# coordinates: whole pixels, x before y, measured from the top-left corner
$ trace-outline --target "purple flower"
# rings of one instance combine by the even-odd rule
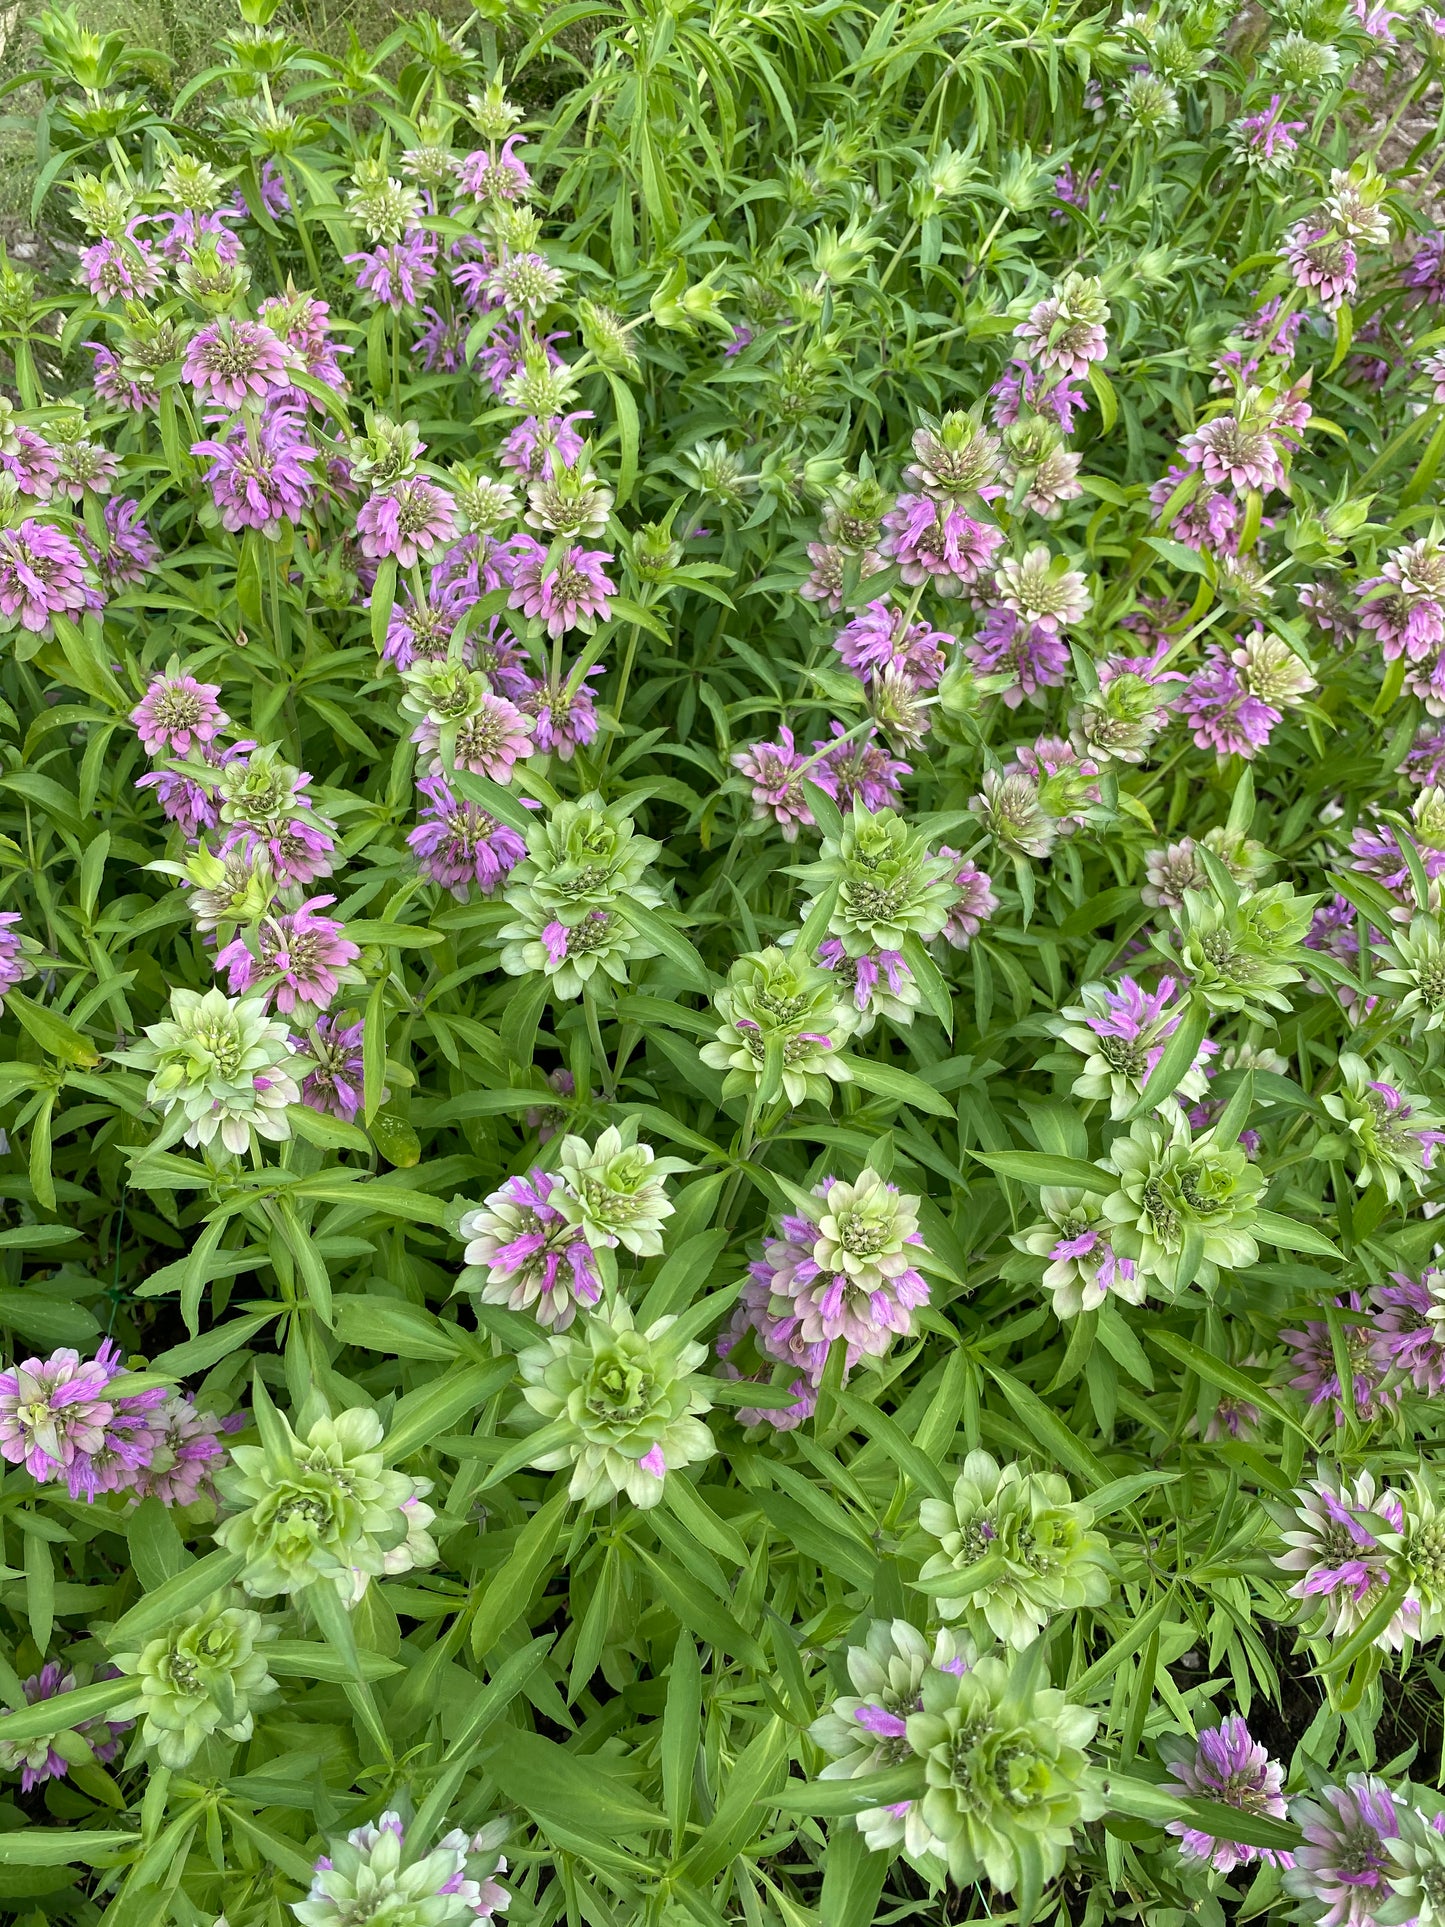
[[[415,307],[435,282],[437,270],[437,243],[435,237],[424,230],[412,228],[398,241],[381,245],[371,252],[360,252],[343,257],[347,264],[361,264],[356,277],[357,287],[379,305],[396,313]]]
[[[1211,488],[1228,488],[1241,495],[1251,490],[1263,493],[1285,485],[1286,478],[1277,448],[1268,430],[1229,413],[1209,420],[1180,442],[1180,453],[1188,464],[1200,468],[1204,480]]]
[[[338,358],[352,349],[331,339],[330,305],[307,292],[288,291],[286,295],[273,296],[262,302],[257,315],[290,349],[293,363],[314,379],[341,395],[349,386]],[[284,392],[288,405],[326,413],[323,402],[291,384]]]
[[[768,1285],[773,1323],[766,1348],[789,1362],[801,1355],[810,1361],[808,1374],[814,1384],[819,1383],[829,1348],[836,1339],[844,1339],[849,1370],[864,1356],[882,1356],[896,1336],[908,1336],[913,1330],[913,1312],[929,1302],[929,1285],[916,1268],[905,1266],[870,1289],[862,1287],[846,1272],[824,1273],[813,1256],[819,1236],[814,1221],[788,1213],[777,1220],[782,1237],[764,1239],[762,1262],[749,1266],[754,1280]],[[827,1177],[813,1187],[815,1197],[825,1198],[835,1182]],[[907,1242],[922,1244],[915,1232]]]
[[[219,1437],[222,1423],[211,1414],[197,1411],[190,1394],[170,1390],[149,1420],[157,1435],[148,1462],[137,1470],[132,1488],[138,1498],[155,1497],[168,1507],[193,1505],[203,1493],[211,1493],[212,1472],[226,1456]]]
[[[13,528],[0,530],[0,628],[13,629],[18,626],[38,635],[49,631],[53,614],[77,615],[84,610],[98,610],[104,604],[85,579],[85,557],[66,534],[29,517]]]
[[[999,427],[1012,426],[1026,410],[1052,418],[1066,435],[1072,433],[1077,417],[1088,409],[1088,400],[1070,375],[1059,376],[1051,382],[1029,361],[1016,359],[1011,362],[989,391],[994,400],[993,419]]]
[[[561,1184],[557,1177],[536,1166],[523,1177],[513,1177],[459,1221],[467,1265],[485,1268],[486,1276],[479,1294],[483,1303],[504,1304],[516,1311],[532,1311],[542,1325],[565,1331],[573,1322],[579,1304],[594,1305],[602,1293],[592,1248],[577,1226],[550,1200]]]
[[[925,622],[906,622],[901,613],[893,611],[885,600],[871,600],[864,612],[846,624],[833,641],[844,664],[865,681],[892,668],[901,669],[919,689],[934,689],[942,678],[945,661],[944,652],[954,639],[950,634],[933,629]]]
[[[1404,286],[1415,291],[1416,299],[1434,306],[1445,306],[1445,230],[1436,230],[1423,238],[1403,275]]]
[[[515,157],[514,150],[523,137],[515,134],[508,138],[494,158],[485,148],[475,151],[462,158],[457,181],[462,192],[483,203],[512,202],[526,198],[533,183],[526,165]]]
[[[21,912],[0,912],[0,996],[32,974],[32,967],[24,955],[21,936],[13,927],[21,922]]]
[[[559,470],[571,470],[585,451],[586,441],[574,426],[575,422],[594,419],[590,411],[577,411],[542,422],[527,416],[501,442],[498,457],[499,465],[533,480],[555,480]]]
[[[1175,710],[1183,716],[1198,748],[1214,750],[1219,755],[1237,754],[1248,760],[1268,744],[1273,727],[1281,720],[1281,712],[1249,692],[1237,668],[1219,647],[1212,645],[1206,662],[1188,681],[1172,703]]]
[[[223,440],[209,439],[193,443],[191,453],[212,457],[204,476],[225,529],[234,534],[251,527],[274,539],[279,533],[282,519],[298,522],[317,486],[308,464],[316,459],[318,451],[305,437],[302,412],[285,405],[271,408],[259,424],[250,422],[234,426]]]
[[[278,220],[291,214],[292,210],[279,161],[269,157],[263,163],[257,180],[258,198],[265,211]],[[229,205],[230,213],[238,220],[250,219],[250,209],[243,193],[237,188]]]
[[[305,1037],[292,1037],[292,1046],[300,1055],[311,1059],[315,1067],[307,1072],[301,1084],[301,1100],[312,1109],[353,1122],[363,1103],[363,1022],[344,1025],[339,1016],[321,1016]]]
[[[1423,725],[1417,733],[1410,749],[1401,765],[1400,774],[1404,780],[1420,788],[1440,786],[1445,780],[1445,728]]]
[[[867,1013],[875,1002],[892,1005],[891,1013],[901,1022],[910,1022],[918,1001],[912,972],[900,952],[874,949],[854,958],[849,956],[841,940],[829,937],[820,944],[816,954],[820,964],[837,975],[844,983],[851,982],[852,1003],[860,1013]],[[869,1026],[860,1026],[859,1035],[864,1034]]]
[[[1412,888],[1410,869],[1402,850],[1401,837],[1408,834],[1386,823],[1360,823],[1352,833],[1350,868],[1379,881],[1386,890],[1396,894],[1408,893]],[[1433,880],[1445,872],[1445,851],[1411,838],[1429,879]]]
[[[0,442],[0,468],[14,477],[21,493],[37,500],[48,500],[53,495],[60,472],[60,459],[56,450],[35,431],[22,424],[11,423]],[[76,490],[76,499],[82,491]]]
[[[142,701],[130,714],[147,754],[155,758],[168,756],[186,760],[194,747],[209,744],[230,719],[216,701],[221,685],[202,684],[187,672],[158,675],[152,680]]]
[[[1175,514],[1168,526],[1168,535],[1199,552],[1237,553],[1238,542],[1235,532],[1241,520],[1241,509],[1232,495],[1216,488],[1201,479],[1192,496]],[[1149,498],[1152,505],[1162,511],[1186,476],[1186,471],[1171,465],[1163,476],[1149,487]]]
[[[108,1388],[122,1368],[119,1350],[106,1339],[94,1360],[82,1362],[76,1350],[59,1349],[47,1360],[29,1359],[0,1374],[0,1456],[13,1464],[21,1464],[42,1484],[64,1474],[71,1498],[92,1501],[100,1493],[132,1484],[135,1471],[147,1461],[156,1438],[151,1417],[166,1396],[163,1387],[132,1395],[112,1395]]]
[[[515,702],[525,717],[532,719],[534,750],[546,754],[557,754],[564,762],[596,738],[599,726],[593,693],[587,681],[603,674],[600,664],[587,671],[575,688],[569,689],[570,674],[564,669],[558,678],[525,676],[514,691]]]
[[[444,780],[438,777],[421,777],[416,787],[425,800],[416,826],[406,840],[416,856],[423,874],[449,890],[458,901],[466,902],[473,885],[489,896],[525,854],[525,844],[516,831],[496,820],[478,805],[456,798]]]
[[[204,243],[214,247],[215,259],[223,265],[231,265],[240,260],[243,254],[241,243],[226,224],[233,217],[230,209],[204,214],[189,209],[155,217],[169,224],[160,246],[162,254],[168,261],[182,264],[189,263]]]
[[[1352,241],[1329,226],[1321,226],[1306,220],[1288,229],[1280,251],[1298,287],[1305,292],[1317,294],[1322,309],[1331,314],[1357,294],[1357,255]]]
[[[979,675],[1009,676],[1009,683],[999,691],[1007,708],[1014,709],[1027,699],[1041,705],[1047,700],[1042,691],[1065,683],[1070,661],[1068,646],[1055,631],[1039,623],[1026,623],[1013,608],[996,607],[985,610],[973,637],[963,648],[968,661]]]
[[[439,544],[453,541],[457,535],[453,501],[443,490],[421,477],[399,480],[389,491],[374,493],[358,512],[356,527],[363,553],[374,561],[396,556],[400,567],[408,569]]]
[[[1295,1354],[1289,1362],[1296,1370],[1288,1385],[1306,1395],[1312,1408],[1331,1403],[1336,1426],[1344,1424],[1347,1414],[1335,1358],[1331,1328],[1326,1321],[1308,1320],[1300,1330],[1281,1330],[1280,1338]],[[1379,1359],[1376,1337],[1368,1322],[1344,1321],[1340,1325],[1341,1342],[1350,1371],[1355,1411],[1366,1420],[1398,1400],[1398,1392],[1383,1385],[1386,1368]],[[1360,1313],[1364,1307],[1357,1291],[1334,1299],[1339,1309]]]
[[[886,532],[880,544],[881,552],[898,565],[903,581],[913,586],[931,582],[939,595],[955,595],[976,582],[989,569],[1004,538],[1001,529],[977,520],[956,504],[936,502],[923,494],[903,494],[882,520]]]
[[[123,240],[104,236],[81,254],[80,265],[92,296],[104,306],[113,299],[130,300],[148,300],[160,287],[163,269],[155,258],[151,245],[136,238],[132,221]]]
[[[808,575],[800,586],[799,593],[804,599],[815,602],[833,614],[839,613],[843,606],[843,588],[846,565],[855,553],[858,558],[860,580],[865,581],[885,568],[884,557],[876,550],[865,547],[861,552],[830,543],[816,542],[807,545],[807,553],[812,566]]]
[[[152,378],[136,369],[127,369],[120,356],[104,344],[92,341],[83,344],[92,350],[94,364],[92,377],[97,395],[110,405],[135,413],[160,407],[158,393]]]
[[[959,852],[946,845],[939,845],[937,855],[958,865],[949,879],[963,894],[950,910],[942,934],[945,941],[960,951],[966,951],[984,923],[990,919],[998,907],[990,876],[970,863],[961,859]]]
[[[452,767],[481,774],[502,785],[510,782],[515,762],[533,753],[534,720],[504,696],[488,693],[481,696],[477,713],[458,722],[451,754]],[[441,726],[427,716],[412,733],[412,740],[428,762],[430,774],[444,774],[441,750]]]
[[[25,1741],[0,1741],[0,1769],[21,1772],[21,1792],[27,1793],[47,1781],[68,1776],[68,1762],[52,1743],[62,1731],[74,1731],[87,1739],[97,1762],[108,1765],[120,1753],[121,1736],[133,1726],[133,1721],[111,1721],[102,1717],[85,1720],[72,1727],[58,1712],[56,1732]],[[21,1682],[25,1705],[34,1706],[76,1690],[77,1674],[65,1669],[60,1661],[49,1661],[38,1672]],[[16,1712],[23,1709],[7,1703],[6,1711]]]
[[[788,843],[796,842],[800,827],[811,827],[814,819],[802,789],[802,774],[806,760],[795,748],[792,730],[781,725],[776,743],[760,742],[732,755],[731,762],[751,784],[752,813],[754,820],[774,820]]]
[[[608,598],[617,594],[617,586],[604,571],[613,558],[609,552],[573,546],[550,569],[546,567],[549,551],[529,535],[519,534],[511,543],[514,558],[510,606],[544,622],[547,632],[555,640],[574,627],[590,632],[598,620],[606,620],[610,606]]]
[[[1219,1726],[1200,1731],[1194,1759],[1171,1762],[1168,1769],[1189,1794],[1252,1814],[1284,1820],[1287,1811],[1282,1793],[1284,1770],[1250,1734],[1244,1719],[1238,1714],[1227,1716]],[[1283,1868],[1294,1864],[1291,1854],[1216,1838],[1182,1821],[1171,1821],[1165,1830],[1180,1839],[1183,1856],[1208,1862],[1218,1872],[1225,1873],[1259,1859]]]
[[[307,886],[332,873],[336,842],[330,828],[322,829],[311,823],[285,817],[260,824],[239,822],[229,830],[220,848],[222,856],[238,848],[253,862],[259,852],[265,854],[279,887]]]
[[[1350,1773],[1343,1787],[1325,1787],[1317,1798],[1298,1798],[1293,1804],[1292,1815],[1302,1829],[1305,1843],[1295,1851],[1293,1868],[1284,1873],[1285,1890],[1309,1904],[1309,1918],[1322,1927],[1376,1927],[1376,1907],[1391,1899],[1389,1880],[1392,1861],[1384,1842],[1400,1835],[1394,1798],[1384,1780]]]
[[[911,773],[911,766],[889,755],[884,745],[875,739],[855,739],[828,744],[816,741],[811,746],[817,758],[811,779],[846,811],[859,799],[870,812],[897,805],[901,799],[900,778]],[[834,720],[829,727],[834,738],[846,736],[843,724]]]
[[[345,938],[342,922],[314,914],[318,908],[332,904],[336,898],[325,895],[306,900],[294,911],[265,916],[254,931],[254,951],[240,935],[216,955],[215,969],[226,972],[229,995],[242,996],[260,983],[268,1000],[283,1014],[292,1015],[300,1002],[322,1010],[336,998],[341,982],[360,953],[359,946]],[[280,980],[268,987],[263,981],[274,977]]]
[[[1287,166],[1289,158],[1297,149],[1296,135],[1305,131],[1307,122],[1283,120],[1284,106],[1282,95],[1273,94],[1267,108],[1258,114],[1242,117],[1233,128],[1240,157],[1268,172]]]
[[[138,585],[143,582],[159,560],[160,551],[141,516],[138,503],[129,499],[112,499],[104,505],[103,518],[109,540],[107,549],[98,557],[98,567],[108,587],[117,591]]]
[[[1331,1639],[1346,1638],[1356,1631],[1388,1589],[1392,1578],[1392,1555],[1398,1551],[1405,1518],[1400,1495],[1384,1489],[1377,1494],[1374,1477],[1366,1470],[1350,1481],[1321,1467],[1320,1476],[1295,1492],[1290,1525],[1280,1533],[1286,1550],[1274,1557],[1280,1569],[1301,1575],[1287,1590],[1306,1610],[1322,1610],[1321,1630]],[[1419,1635],[1420,1603],[1408,1596],[1374,1643],[1384,1649],[1399,1651],[1406,1638]]]
[[[182,363],[182,377],[193,386],[198,401],[213,400],[226,409],[238,410],[249,400],[264,399],[274,389],[286,385],[288,358],[286,347],[266,324],[254,321],[223,318],[198,331],[189,344]]]
[[[1418,1279],[1401,1272],[1391,1273],[1392,1283],[1371,1286],[1370,1297],[1375,1316],[1372,1346],[1376,1367],[1382,1373],[1400,1372],[1421,1395],[1433,1397],[1445,1390],[1445,1271],[1428,1267]]]
[[[472,325],[471,317],[464,315],[445,316],[428,304],[421,311],[427,318],[427,324],[414,338],[413,353],[419,357],[426,372],[458,373],[466,364],[466,341]]]

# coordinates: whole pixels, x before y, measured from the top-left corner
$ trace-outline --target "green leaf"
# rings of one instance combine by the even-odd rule
[[[677,928],[655,910],[641,903],[633,896],[625,892],[618,896],[617,905],[625,919],[637,933],[677,967],[691,987],[705,995],[711,995],[714,979],[693,947]]]
[[[1342,1261],[1342,1254],[1329,1238],[1312,1226],[1267,1210],[1261,1210],[1256,1213],[1250,1228],[1258,1239],[1281,1250]]]
[[[340,1342],[359,1346],[364,1349],[404,1358],[448,1362],[457,1356],[459,1338],[432,1313],[409,1302],[374,1296],[345,1295],[335,1300],[332,1328]]]
[[[1167,1040],[1160,1057],[1128,1115],[1131,1119],[1145,1115],[1173,1096],[1196,1059],[1207,1031],[1209,1010],[1201,999],[1191,1000],[1172,1035]]]
[[[491,1577],[476,1608],[474,1646],[479,1656],[485,1655],[528,1606],[530,1598],[548,1570],[569,1499],[565,1484],[534,1513],[520,1532],[508,1558]]]
[[[219,1547],[143,1598],[117,1621],[105,1638],[112,1652],[141,1646],[170,1623],[210,1599],[215,1592],[232,1583],[244,1568],[244,1559]],[[0,1739],[6,1737],[0,1723]]]
[[[467,1413],[476,1413],[512,1379],[515,1367],[511,1358],[491,1363],[463,1365],[406,1395],[396,1406],[387,1432],[385,1450],[391,1462],[401,1461],[453,1427]]]
[[[945,1097],[923,1079],[894,1065],[870,1058],[846,1055],[840,1061],[850,1072],[852,1081],[862,1090],[930,1115],[952,1119],[955,1112]]]
[[[694,1767],[700,1738],[701,1678],[698,1650],[686,1626],[679,1630],[668,1675],[661,1744],[661,1766],[665,1805],[672,1834],[673,1857],[679,1853],[693,1797]]]
[[[23,1826],[0,1834],[0,1865],[46,1867],[74,1864],[101,1865],[138,1841],[141,1836],[135,1832],[77,1829],[58,1827]],[[57,1724],[52,1713],[51,1729]]]
[[[985,1152],[971,1149],[969,1155],[1004,1177],[1014,1179],[1034,1187],[1045,1186],[1078,1189],[1095,1194],[1107,1194],[1115,1188],[1117,1179],[1097,1165],[1080,1160],[1041,1152],[1015,1151]]]

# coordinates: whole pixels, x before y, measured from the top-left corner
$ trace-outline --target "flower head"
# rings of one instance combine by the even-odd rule
[[[202,993],[178,987],[171,993],[169,1018],[145,1028],[142,1040],[116,1055],[117,1060],[151,1074],[147,1098],[169,1121],[163,1136],[169,1142],[182,1135],[191,1146],[211,1147],[218,1138],[224,1151],[236,1156],[248,1151],[254,1136],[277,1142],[291,1135],[285,1107],[300,1100],[287,1025],[268,1018],[263,997],[228,999],[218,988]]]
[[[465,1265],[457,1289],[476,1291],[483,1303],[508,1305],[514,1311],[531,1311],[541,1324],[565,1332],[580,1308],[597,1304],[601,1291],[591,1244],[583,1231],[559,1209],[555,1195],[561,1182],[555,1174],[535,1168],[523,1176],[511,1178],[479,1207],[462,1215],[459,1228],[465,1241]]]
[[[182,377],[191,385],[199,402],[212,401],[229,410],[238,410],[248,401],[265,399],[273,390],[287,385],[289,358],[286,346],[263,322],[222,318],[198,331],[188,346],[182,363]]]
[[[1236,1807],[1246,1814],[1284,1819],[1287,1812],[1282,1792],[1285,1771],[1250,1734],[1244,1719],[1236,1714],[1228,1716],[1217,1726],[1201,1729],[1192,1758],[1184,1757],[1169,1762],[1169,1771],[1190,1795],[1223,1805]],[[1203,1861],[1224,1874],[1259,1859],[1276,1866],[1291,1866],[1290,1853],[1216,1838],[1183,1821],[1168,1822],[1166,1831],[1180,1839],[1180,1853],[1188,1860]]]

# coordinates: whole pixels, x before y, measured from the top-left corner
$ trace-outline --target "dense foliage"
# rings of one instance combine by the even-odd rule
[[[212,65],[176,90],[157,57],[56,10],[36,21],[38,270],[0,263],[0,1123],[0,1907],[31,1927],[453,1927],[506,1914],[519,1927],[867,1927],[873,1921],[1444,1921],[1445,1277],[1437,1244],[1445,1137],[1445,234],[1435,223],[1445,18],[1341,0],[1107,10],[971,0],[609,0],[401,23],[381,47],[312,48],[269,0],[245,0]]]

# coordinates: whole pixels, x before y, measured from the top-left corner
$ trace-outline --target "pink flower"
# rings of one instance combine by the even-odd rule
[[[53,1743],[63,1731],[73,1730],[86,1738],[96,1761],[105,1765],[116,1759],[121,1747],[120,1736],[131,1728],[133,1721],[113,1721],[99,1717],[73,1724],[57,1709],[55,1732],[29,1741],[0,1742],[0,1762],[8,1771],[21,1770],[21,1793],[28,1793],[48,1780],[67,1777],[70,1764]],[[21,1682],[25,1705],[34,1706],[74,1691],[78,1683],[76,1673],[66,1670],[60,1661],[49,1661],[35,1674]],[[24,1709],[7,1703],[7,1710],[15,1713]],[[114,1677],[115,1668],[106,1669]]]
[[[1188,1793],[1219,1805],[1235,1807],[1248,1814],[1264,1814],[1280,1820],[1287,1814],[1283,1793],[1284,1770],[1251,1736],[1243,1717],[1231,1714],[1218,1726],[1200,1730],[1194,1758],[1170,1763],[1169,1770]],[[1166,1831],[1180,1839],[1180,1851],[1186,1858],[1205,1861],[1224,1874],[1258,1859],[1283,1868],[1293,1864],[1290,1853],[1221,1839],[1190,1826],[1186,1821],[1167,1822]]]
[[[155,758],[164,756],[187,759],[193,747],[210,743],[230,719],[215,701],[221,686],[200,683],[188,673],[159,675],[151,681],[143,701],[129,714],[147,754]]]
[[[226,973],[230,995],[243,995],[261,980],[280,979],[265,992],[278,1011],[290,1016],[302,1002],[319,1010],[329,1005],[338,993],[342,979],[354,976],[348,969],[360,954],[359,946],[345,938],[342,922],[314,914],[317,908],[332,904],[336,898],[325,895],[306,900],[294,911],[264,917],[254,932],[254,951],[240,935],[217,954],[215,968]]]
[[[814,819],[801,787],[804,759],[795,747],[792,730],[782,725],[776,743],[757,743],[731,756],[731,763],[750,781],[753,820],[772,820],[781,828],[785,841],[796,842],[800,826],[812,827]]]
[[[0,1374],[0,1456],[13,1464],[21,1464],[42,1484],[64,1474],[71,1498],[92,1501],[100,1493],[131,1485],[137,1470],[149,1461],[157,1439],[153,1413],[166,1397],[163,1387],[135,1394],[113,1395],[109,1387],[122,1368],[119,1350],[106,1339],[94,1360],[82,1362],[74,1349],[60,1349],[45,1361],[33,1357]]]
[[[590,411],[577,411],[541,422],[534,417],[526,417],[501,442],[498,459],[501,466],[533,480],[555,480],[559,470],[571,470],[585,450],[586,442],[573,424],[594,419]],[[561,357],[548,356],[557,366]]]
[[[360,252],[343,257],[347,264],[358,264],[357,287],[379,305],[396,313],[415,306],[435,282],[437,270],[437,242],[434,236],[422,229],[412,229],[398,241],[381,245],[371,252]]]
[[[417,825],[406,838],[425,876],[447,888],[458,901],[466,902],[473,886],[488,896],[525,854],[525,844],[516,831],[502,824],[477,805],[456,798],[441,777],[423,777],[416,786],[425,801]]]
[[[570,677],[565,668],[558,677],[523,677],[514,692],[516,702],[525,719],[530,719],[535,732],[531,747],[544,754],[557,754],[562,761],[570,761],[575,752],[595,739],[599,726],[593,693],[587,681],[604,673],[600,664],[590,669],[574,688],[569,688]]]
[[[80,265],[92,296],[104,306],[113,299],[130,300],[147,300],[157,292],[162,278],[162,266],[154,257],[151,245],[136,238],[134,231],[136,223],[132,221],[123,240],[104,236],[81,254]]]
[[[902,669],[919,689],[936,688],[944,670],[944,650],[955,640],[949,633],[934,630],[925,622],[905,623],[901,613],[893,611],[885,600],[870,601],[865,611],[848,622],[833,641],[843,663],[863,680],[894,667]]]
[[[37,635],[49,631],[52,614],[74,615],[104,605],[85,580],[85,559],[72,541],[59,530],[32,519],[25,519],[15,528],[0,530],[0,627],[11,629],[20,626]]]
[[[144,581],[159,559],[160,551],[139,511],[139,504],[129,499],[114,499],[105,504],[103,518],[109,540],[107,549],[97,559],[103,580],[111,590],[121,590],[138,585]]]
[[[1179,449],[1186,462],[1201,469],[1204,481],[1212,488],[1228,487],[1238,495],[1253,490],[1263,493],[1286,486],[1286,475],[1275,444],[1268,430],[1230,414],[1209,420],[1183,439]]]
[[[952,873],[951,881],[963,894],[950,910],[942,934],[945,941],[960,951],[966,951],[983,924],[990,919],[998,907],[990,876],[970,863],[962,860],[958,851],[940,843],[937,855],[959,865]]]
[[[501,784],[510,782],[515,762],[532,754],[535,721],[505,697],[489,693],[481,696],[479,712],[458,723],[451,755],[452,766],[484,775]],[[412,733],[412,740],[429,762],[429,774],[444,774],[440,726],[427,717]]]
[[[192,453],[212,457],[204,475],[225,529],[233,534],[252,527],[272,539],[279,534],[282,518],[297,522],[315,493],[316,481],[309,464],[317,459],[318,450],[306,439],[301,412],[284,404],[270,408],[261,422],[235,426],[221,439],[205,439],[192,445]]]
[[[972,640],[965,644],[964,653],[978,675],[1008,676],[1011,680],[1000,692],[1007,708],[1016,709],[1026,698],[1041,705],[1047,700],[1042,691],[1065,683],[1070,660],[1068,647],[1053,630],[1039,623],[1025,623],[1014,609],[996,607],[985,610]]]
[[[308,1035],[291,1039],[294,1050],[313,1061],[314,1068],[307,1072],[301,1084],[301,1100],[312,1109],[352,1122],[362,1107],[364,1074],[362,1049],[364,1026],[360,1021],[345,1027],[338,1016],[323,1016],[318,1018]]]
[[[395,555],[400,566],[407,569],[439,544],[454,540],[457,534],[453,501],[444,491],[419,476],[397,482],[390,491],[373,494],[358,512],[356,527],[364,555],[377,561]]]
[[[1166,531],[1169,536],[1200,552],[1237,553],[1238,543],[1234,533],[1241,519],[1240,507],[1232,495],[1214,487],[1201,477],[1193,494],[1176,512]],[[1149,500],[1155,508],[1162,511],[1186,477],[1186,471],[1172,464],[1163,476],[1149,487]]]
[[[1322,308],[1330,314],[1357,295],[1357,255],[1352,241],[1330,228],[1303,221],[1289,229],[1280,250],[1298,287],[1318,296]]]
[[[485,149],[475,151],[465,156],[460,164],[458,182],[462,192],[483,203],[512,202],[525,198],[530,192],[532,181],[526,165],[516,158],[513,151],[523,137],[515,133],[508,138],[495,158]]]
[[[616,585],[603,570],[613,559],[609,552],[574,546],[550,570],[546,566],[549,550],[529,536],[520,533],[513,541],[513,576],[510,606],[544,622],[549,635],[555,640],[574,627],[590,631],[598,620],[606,620],[610,607],[608,599],[617,593]]]
[[[197,1412],[190,1394],[171,1390],[150,1420],[158,1435],[148,1463],[137,1471],[133,1488],[138,1498],[155,1497],[168,1506],[193,1505],[203,1493],[210,1493],[212,1473],[226,1455],[218,1437],[222,1425],[212,1414]]]
[[[903,580],[913,586],[931,582],[940,595],[957,595],[990,568],[1004,537],[998,527],[978,521],[956,504],[937,503],[923,495],[903,494],[883,519],[885,534],[880,544],[881,552],[897,564]]]
[[[1249,692],[1237,668],[1216,645],[1205,664],[1190,678],[1172,704],[1184,718],[1198,748],[1214,750],[1219,755],[1237,754],[1248,760],[1268,744],[1272,730],[1281,719],[1281,712]]]
[[[256,321],[221,319],[198,331],[189,344],[182,363],[182,377],[193,386],[198,402],[212,399],[225,408],[239,410],[247,401],[264,399],[272,390],[285,385],[288,371],[288,354],[284,345],[268,326]]]
[[[909,764],[890,756],[880,741],[854,738],[831,746],[815,741],[812,746],[814,753],[823,752],[813,767],[812,780],[846,811],[859,799],[872,811],[896,805],[901,799],[900,777],[913,773]],[[843,724],[834,720],[829,727],[835,739],[846,735]]]

